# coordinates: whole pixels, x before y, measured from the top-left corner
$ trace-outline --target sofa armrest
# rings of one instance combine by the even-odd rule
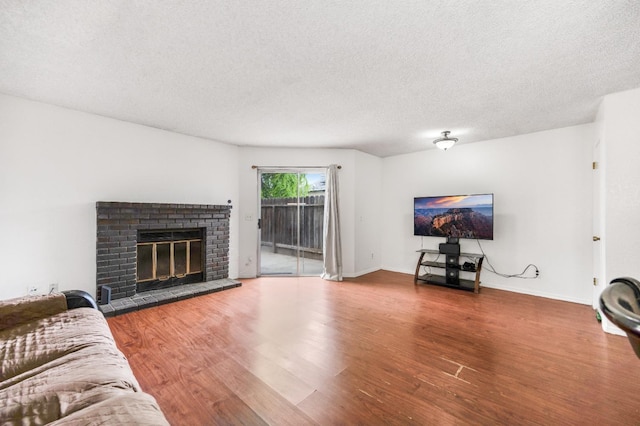
[[[87,307],[95,309],[98,309],[96,302],[90,294],[84,291],[80,290],[72,290],[68,291],[63,292],[66,298],[67,309],[73,309],[83,307]]]
[[[0,330],[4,330],[36,320],[57,314],[67,310],[67,304],[65,295],[58,293],[49,295],[37,296],[28,296],[0,301]]]

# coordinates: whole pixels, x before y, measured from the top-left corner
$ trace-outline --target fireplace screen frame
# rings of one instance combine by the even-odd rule
[[[206,229],[200,228],[182,228],[178,229],[153,229],[139,230],[137,234],[136,249],[136,266],[135,279],[137,292],[142,292],[204,281],[205,273],[205,264],[206,242],[205,235]]]
[[[172,278],[183,278],[188,275],[199,274],[203,272],[202,258],[203,248],[203,241],[200,237],[199,239],[187,239],[171,241],[145,242],[137,243],[137,265],[136,282],[139,283],[154,281],[165,281]],[[169,245],[169,273],[158,276],[158,246],[163,247]],[[141,261],[150,261],[142,257],[140,247],[151,246],[151,276],[145,274],[144,278],[140,276],[140,269]],[[175,246],[181,244],[186,244],[186,252],[184,265],[185,273],[176,273],[176,259]],[[198,262],[194,262],[192,256],[192,251],[197,251]],[[198,243],[200,247],[196,250],[192,250],[192,243]]]

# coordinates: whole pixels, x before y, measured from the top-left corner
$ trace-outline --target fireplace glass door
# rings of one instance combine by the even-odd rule
[[[141,291],[200,281],[202,280],[202,239],[200,230],[186,231],[159,231],[145,232],[140,235],[137,247],[137,285]]]

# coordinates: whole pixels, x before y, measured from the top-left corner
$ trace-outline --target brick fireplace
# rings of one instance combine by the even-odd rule
[[[98,300],[102,299],[102,287],[109,286],[112,300],[135,297],[145,290],[169,289],[195,281],[207,282],[228,279],[229,225],[231,205],[167,204],[151,203],[106,202],[96,202],[97,216],[97,239],[96,250],[97,272],[96,279]],[[171,241],[149,242],[149,235],[156,234],[165,239],[167,234],[179,235]],[[164,256],[171,261],[170,265],[160,266],[162,253],[168,253]],[[183,234],[200,236],[184,242],[181,238]],[[137,260],[137,252],[145,253],[145,259]],[[153,259],[149,254],[153,249]]]

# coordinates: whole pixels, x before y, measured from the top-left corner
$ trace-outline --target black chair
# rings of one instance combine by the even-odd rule
[[[605,316],[614,324],[626,333],[630,343],[636,354],[640,359],[640,282],[635,279],[627,277],[613,279],[610,284],[602,293],[600,297],[600,307]]]

